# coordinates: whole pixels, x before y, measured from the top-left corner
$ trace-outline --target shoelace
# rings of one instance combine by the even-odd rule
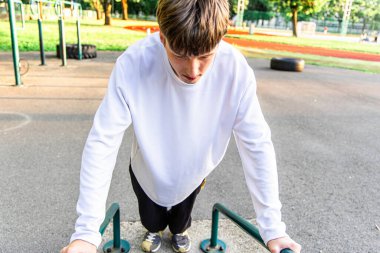
[[[177,244],[179,247],[183,247],[186,246],[187,241],[187,237],[184,235],[180,234],[176,234],[175,236],[175,240]]]
[[[156,238],[157,234],[148,232],[147,235],[146,241],[152,242],[153,243]]]

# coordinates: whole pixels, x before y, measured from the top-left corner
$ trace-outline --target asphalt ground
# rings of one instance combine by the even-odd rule
[[[262,59],[248,59],[256,74],[258,85],[258,94],[264,114],[271,128],[278,161],[280,195],[283,205],[283,219],[287,224],[289,234],[304,247],[304,252],[380,252],[380,75],[307,65],[303,73],[274,71],[269,69],[269,61]],[[68,242],[76,218],[75,207],[78,195],[80,162],[83,146],[92,122],[93,116],[106,90],[107,80],[117,56],[121,53],[99,52],[96,59],[80,61],[68,60],[68,66],[60,67],[61,62],[52,55],[47,56],[47,66],[39,66],[39,53],[21,53],[21,57],[29,60],[30,70],[23,78],[23,87],[10,86],[14,83],[11,54],[0,52],[0,253],[25,252],[29,253],[56,252]],[[224,160],[210,176],[195,205],[193,214],[194,224],[190,235],[201,237],[209,232],[212,205],[216,202],[222,203],[247,219],[254,218],[253,208],[245,184],[238,153],[232,138]],[[136,201],[129,179],[128,166],[132,129],[128,129],[119,153],[108,200],[107,207],[113,202],[120,202],[125,239],[134,241],[136,252],[143,230],[139,227]],[[227,231],[220,233],[220,237],[229,239],[230,252],[253,252],[243,235],[231,225],[224,225]],[[193,252],[198,252],[195,244]],[[166,252],[167,247],[160,252]]]

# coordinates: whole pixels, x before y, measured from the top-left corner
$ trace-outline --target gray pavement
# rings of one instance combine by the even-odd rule
[[[379,252],[380,242],[380,165],[380,75],[307,65],[303,73],[282,72],[270,70],[268,60],[258,59],[249,59],[250,65],[254,68],[258,84],[258,93],[264,113],[271,128],[278,160],[280,195],[283,205],[283,218],[288,227],[288,233],[303,245],[305,252]],[[68,67],[60,67],[61,62],[52,55],[48,55],[46,67],[39,66],[39,53],[21,53],[21,57],[29,61],[30,69],[27,75],[22,77],[24,83],[22,87],[10,86],[14,83],[10,53],[0,53],[0,242],[0,252],[58,252],[67,242],[73,230],[73,225],[76,217],[75,206],[78,194],[79,175],[81,152],[95,112],[106,89],[108,76],[119,53],[100,52],[97,59],[81,61],[68,60]],[[239,158],[233,139],[223,161],[208,179],[206,187],[201,193],[194,209],[193,217],[195,222],[190,232],[196,242],[208,235],[212,204],[219,201],[248,219],[254,219],[253,208],[246,188]],[[127,172],[132,129],[128,129],[121,147],[111,186],[108,203],[119,202],[121,207],[124,237],[132,242],[134,251],[139,253],[138,244],[143,232],[139,224],[136,203]],[[251,248],[257,245],[223,220],[220,238],[227,240],[231,252],[252,252]],[[166,245],[162,252],[169,252]]]

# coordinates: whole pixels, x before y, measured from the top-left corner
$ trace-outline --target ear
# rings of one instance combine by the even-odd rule
[[[161,41],[164,46],[165,46],[166,42],[166,39],[162,32],[159,32],[160,38]]]

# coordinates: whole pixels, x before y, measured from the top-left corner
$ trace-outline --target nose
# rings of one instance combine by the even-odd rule
[[[190,58],[188,62],[188,67],[187,74],[191,77],[193,78],[198,76],[200,73],[200,64],[199,60],[195,57],[194,58]]]

